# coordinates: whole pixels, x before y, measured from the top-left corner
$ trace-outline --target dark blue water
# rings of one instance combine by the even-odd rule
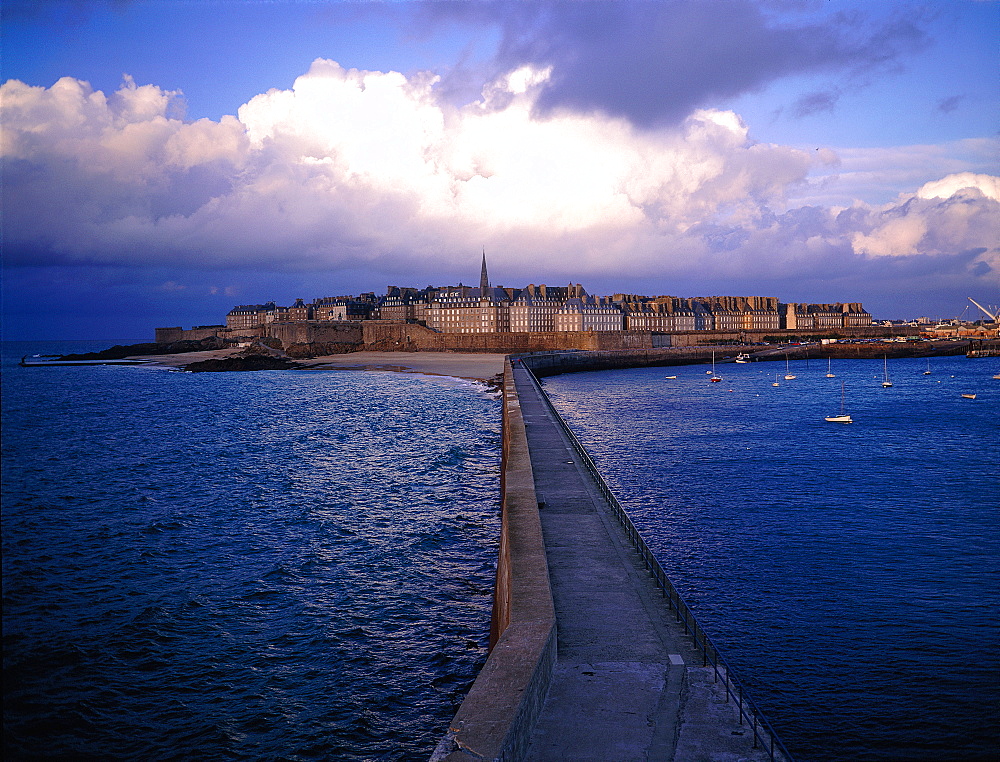
[[[22,353],[105,348],[99,345],[8,345],[3,360],[3,557],[4,757],[10,759],[409,759],[427,758],[485,658],[498,531],[499,408],[483,390],[464,381],[382,373],[334,372],[195,374],[131,367],[17,368]]]
[[[1000,399],[1000,359],[932,359],[928,376],[926,360],[890,361],[894,387],[882,389],[882,361],[834,361],[832,380],[823,361],[792,363],[797,379],[772,386],[783,362],[718,366],[724,383],[708,383],[704,365],[565,375],[543,382],[555,403],[590,450],[668,573],[793,753],[804,760],[996,760],[1000,703]],[[840,411],[842,379],[853,424],[826,423],[822,418]]]

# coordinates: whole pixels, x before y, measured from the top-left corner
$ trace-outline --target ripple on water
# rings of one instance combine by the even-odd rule
[[[31,758],[43,746],[53,756],[112,759],[405,759],[428,756],[485,657],[498,520],[499,412],[497,402],[470,385],[433,383],[419,377],[384,374],[164,374],[133,368],[48,369],[30,377],[3,373],[5,756]]]
[[[871,362],[843,360],[834,379],[825,379],[825,368],[796,368],[797,381],[776,388],[756,364],[727,366],[727,390],[721,394],[697,368],[677,368],[678,379],[663,383],[661,368],[569,375],[544,380],[551,397],[592,453],[667,572],[794,754],[808,760],[987,760],[1000,746],[994,709],[1000,702],[1000,640],[992,613],[1000,604],[1000,444],[995,434],[1000,406],[1000,385],[988,381],[1000,365],[960,358],[935,358],[934,371],[950,383],[924,383],[922,362],[898,361],[892,393],[872,381]],[[855,424],[832,428],[821,419],[839,406],[842,379]],[[959,391],[978,384],[976,406],[960,406]]]

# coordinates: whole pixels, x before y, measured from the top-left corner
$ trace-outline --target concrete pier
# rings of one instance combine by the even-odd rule
[[[504,524],[494,620],[494,650],[433,759],[455,762],[488,759],[519,760],[677,760],[786,760],[785,755],[763,745],[733,693],[727,690],[726,672],[708,659],[668,601],[601,490],[525,367],[507,365],[505,371]],[[510,593],[519,571],[531,566],[530,591]],[[520,547],[512,549],[511,532],[516,521],[528,522],[516,535]],[[505,664],[509,670],[516,686],[497,678]],[[522,627],[528,638],[515,637],[513,627]],[[522,491],[511,505],[511,487]],[[533,500],[533,510],[526,510],[525,498]],[[533,495],[526,493],[529,477]]]

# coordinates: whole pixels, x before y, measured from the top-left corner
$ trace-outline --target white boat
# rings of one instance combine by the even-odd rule
[[[709,379],[710,382],[721,382],[722,378],[717,376],[715,372],[715,353],[713,350],[712,359],[712,369],[710,372],[711,376]]]
[[[745,353],[741,353],[736,356],[735,362],[741,364],[750,363],[750,356]]]
[[[832,367],[831,369],[832,359],[828,357],[828,371],[826,375],[827,378],[832,378],[836,376],[832,372]]]
[[[773,387],[777,387],[780,385],[778,379],[778,375],[776,372],[775,376],[775,380],[772,384]]]
[[[673,375],[669,376],[665,376],[665,379],[677,379],[677,377],[676,375]]]
[[[827,416],[824,420],[828,422],[849,423],[853,422],[850,415],[844,413],[844,382],[842,379],[841,411],[839,415]]]
[[[893,385],[888,375],[887,366],[887,358],[888,357],[884,356],[884,379],[881,384],[883,388],[888,388],[893,386]]]
[[[927,367],[925,371],[924,370],[923,375],[930,375],[931,371],[929,365],[929,357],[927,360]]]
[[[796,376],[790,373],[789,366],[789,361],[786,353],[786,375],[783,377],[787,380],[791,380],[796,379]]]

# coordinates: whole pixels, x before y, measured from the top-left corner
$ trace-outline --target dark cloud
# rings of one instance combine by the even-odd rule
[[[825,91],[818,91],[806,94],[796,101],[793,107],[793,113],[796,117],[800,118],[823,112],[832,112],[835,108],[840,96],[839,90],[834,89]]]
[[[964,95],[953,95],[940,100],[937,105],[938,110],[943,113],[950,113],[956,109],[964,98]]]
[[[501,26],[502,38],[496,61],[499,71],[527,64],[553,67],[553,75],[537,104],[541,113],[563,108],[581,111],[598,110],[625,117],[642,127],[676,123],[697,108],[762,88],[780,77],[801,74],[831,73],[854,78],[895,66],[904,56],[927,43],[920,15],[913,12],[878,21],[859,13],[832,14],[820,22],[804,19],[797,25],[785,14],[779,22],[768,13],[776,4],[749,0],[667,0],[663,2],[584,2],[433,3],[424,7],[426,24],[446,18]],[[780,3],[780,10],[786,11],[798,4]]]

